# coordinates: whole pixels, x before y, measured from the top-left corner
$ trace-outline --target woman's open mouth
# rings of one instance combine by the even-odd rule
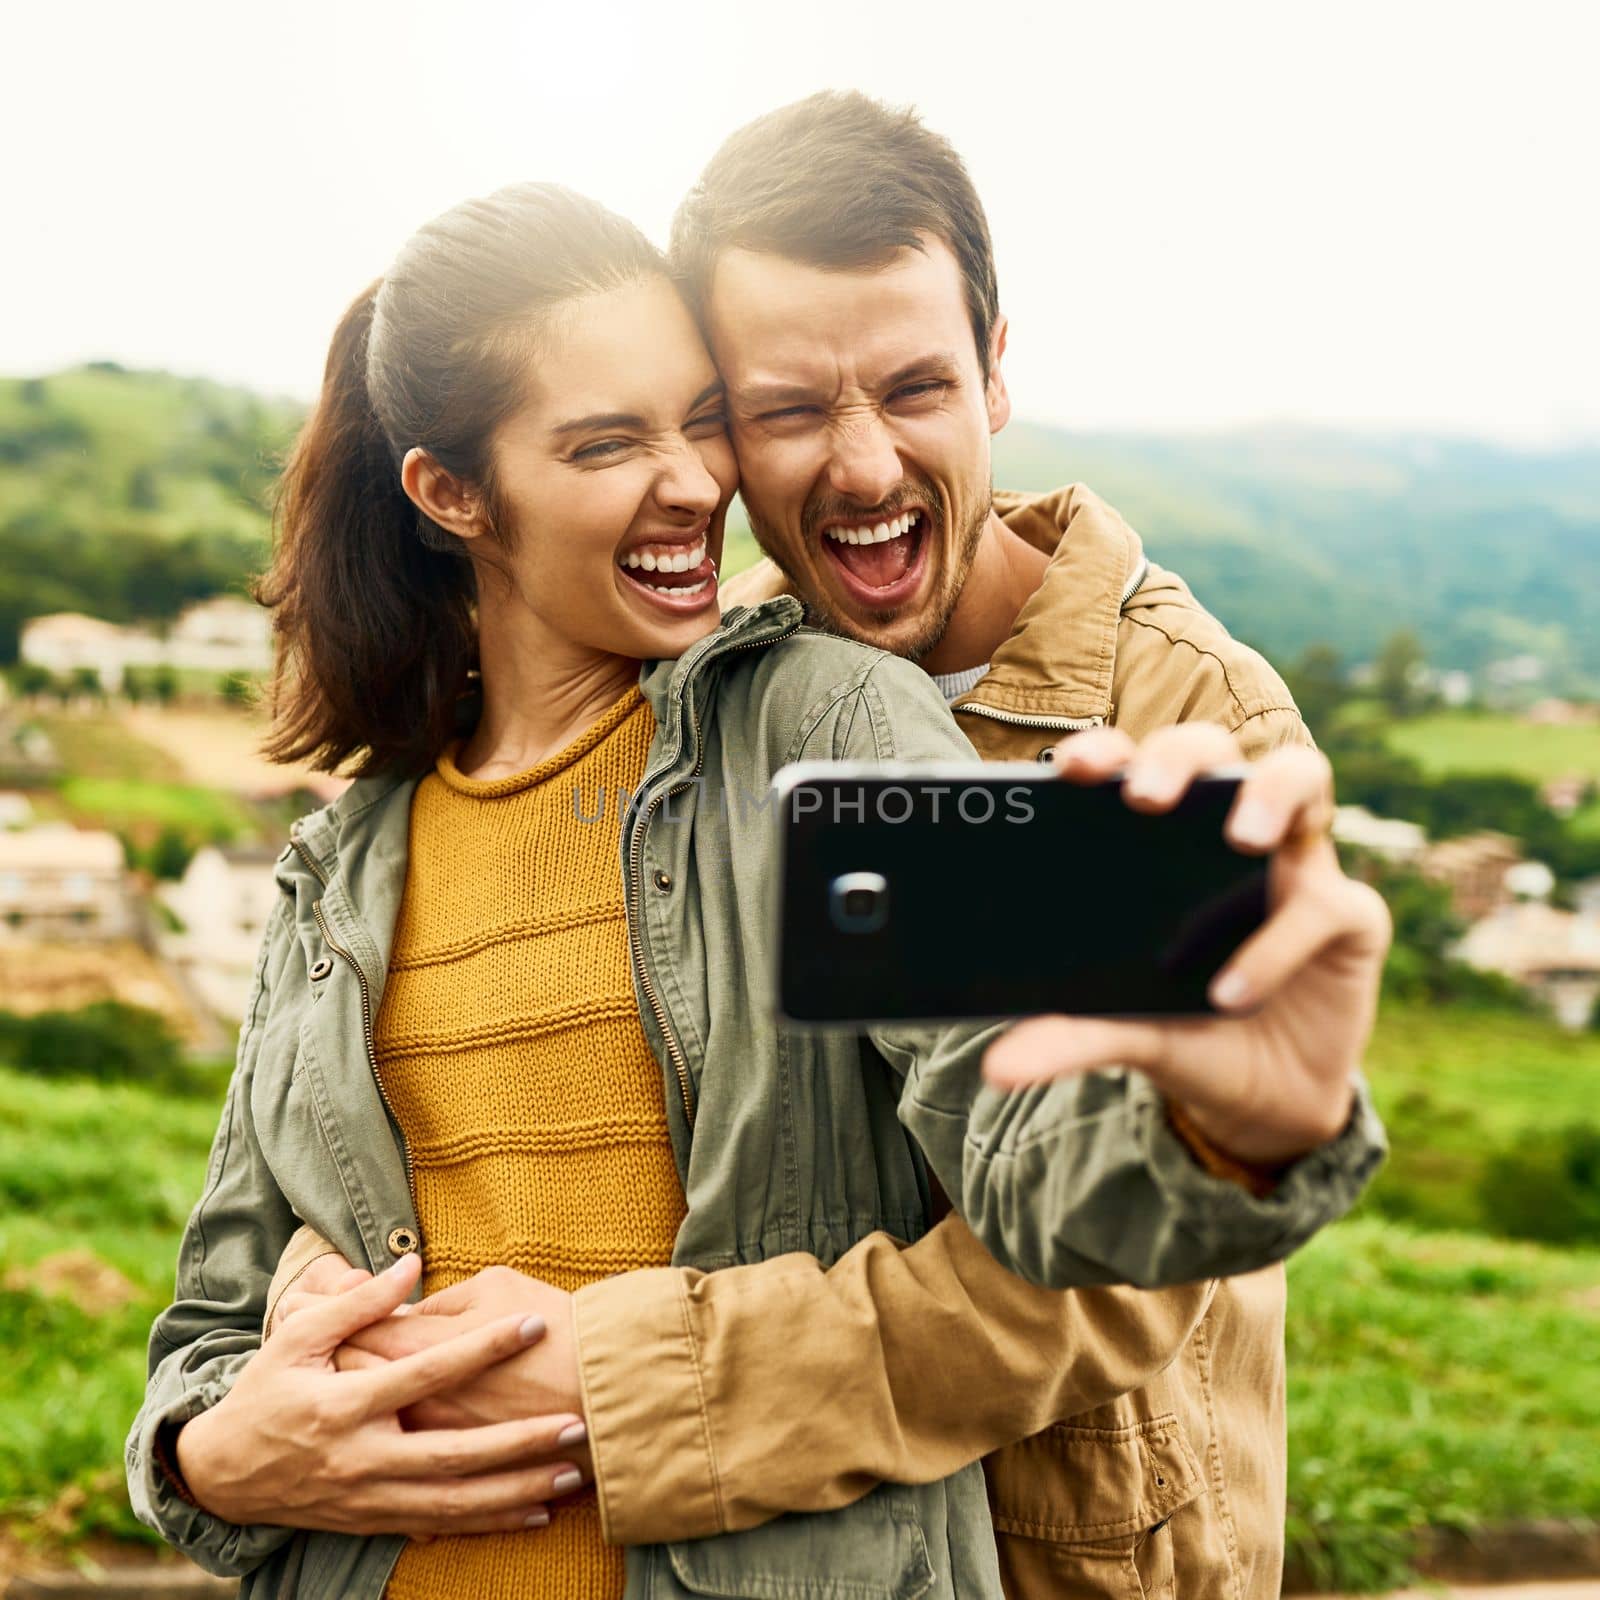
[[[634,546],[618,558],[617,565],[623,579],[653,605],[677,614],[690,613],[716,601],[716,569],[708,555],[706,539],[702,536],[688,542],[651,541]]]
[[[904,602],[916,591],[925,563],[927,514],[919,507],[885,520],[855,524],[835,523],[823,528],[822,544],[840,576],[846,592],[864,608],[880,611]]]

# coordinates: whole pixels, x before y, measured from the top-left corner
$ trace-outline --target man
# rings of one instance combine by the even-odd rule
[[[725,379],[746,507],[768,561],[726,586],[730,605],[794,589],[824,626],[920,661],[946,692],[966,733],[985,758],[1051,758],[1063,733],[1079,735],[1063,753],[1085,778],[1112,774],[1142,741],[1143,802],[1160,809],[1203,767],[1310,745],[1280,678],[1199,607],[1180,580],[1146,560],[1134,531],[1082,486],[1039,497],[991,496],[989,441],[1010,416],[1001,366],[1006,340],[985,216],[958,157],[914,118],[853,94],[824,94],[759,119],[726,142],[677,216],[672,252]],[[983,1456],[1008,1595],[1277,1594],[1284,1522],[1283,1270],[1169,1290],[1038,1291],[1000,1269],[954,1216],[912,1246],[875,1234],[828,1270],[800,1254],[711,1274],[665,1268],[613,1278],[549,1305],[569,1377],[552,1376],[547,1408],[585,1414],[607,1535],[625,1543],[678,1539],[751,1527],[785,1510],[823,1510],[854,1500],[881,1479],[930,1481]],[[1190,1057],[1197,1094],[1221,1051],[1250,1051],[1260,1019],[1160,1027],[1056,1018],[1015,1028],[990,1064],[1003,1077]],[[1241,991],[1216,998],[1233,1010],[1271,992],[1339,928],[1329,923],[1249,954]],[[291,1245],[274,1285],[331,1290],[346,1267],[314,1239]],[[1275,1177],[1192,1133],[1198,1160],[1265,1194]],[[434,1298],[441,1322],[482,1312],[493,1295],[468,1283]],[[1277,838],[1267,782],[1262,815],[1233,818],[1235,838],[1265,846]],[[1370,964],[1377,912],[1351,887],[1347,921]],[[411,1348],[415,1317],[357,1341],[377,1356]],[[1284,797],[1305,791],[1312,754],[1274,758]]]

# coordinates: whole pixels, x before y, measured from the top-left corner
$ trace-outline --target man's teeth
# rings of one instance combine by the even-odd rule
[[[681,548],[674,552],[663,551],[659,554],[648,551],[630,551],[622,560],[622,564],[631,569],[680,573],[689,571],[699,567],[705,559],[706,545],[703,540],[685,550]],[[695,592],[693,588],[680,588],[675,592],[688,593]]]
[[[827,536],[841,543],[864,544],[887,542],[905,534],[918,520],[920,513],[915,511],[904,513],[890,521],[853,527],[834,525],[825,530]]]

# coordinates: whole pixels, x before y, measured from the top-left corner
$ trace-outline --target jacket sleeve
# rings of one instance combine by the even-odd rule
[[[157,1317],[151,1332],[146,1393],[127,1440],[124,1464],[134,1514],[206,1570],[224,1577],[249,1573],[295,1533],[290,1527],[229,1524],[187,1501],[161,1463],[157,1438],[219,1402],[259,1346],[267,1285],[297,1220],[277,1186],[256,1137],[251,1107],[264,1018],[272,989],[290,949],[286,904],[269,922],[260,953],[233,1073],[212,1147],[205,1186],[181,1239],[173,1303]]]
[[[825,1511],[852,1502],[881,1481],[926,1482],[941,1478],[994,1450],[1145,1384],[1178,1354],[1209,1305],[1214,1285],[1205,1282],[1154,1293],[1120,1287],[1058,1293],[1030,1286],[995,1262],[958,1216],[950,1216],[912,1247],[873,1233],[827,1270],[802,1253],[710,1273],[668,1268],[631,1273],[580,1289],[574,1305],[578,1352],[603,1525],[611,1542],[634,1543],[697,1537],[753,1527],[787,1511]]]
[[[959,1025],[932,1029],[870,1029],[873,1044],[903,1076],[899,1115],[979,1240],[1004,1264],[1032,1282],[1055,1288],[1116,1283],[1153,1287],[1248,1272],[1281,1260],[1350,1208],[1386,1154],[1383,1131],[1363,1082],[1357,1081],[1351,1115],[1341,1134],[1288,1166],[1271,1192],[1255,1195],[1243,1184],[1209,1173],[1170,1123],[1163,1098],[1144,1076],[1120,1068],[1007,1093],[983,1085],[981,1056],[1004,1025]],[[919,760],[972,758],[972,751],[925,672],[902,660],[884,656],[868,676],[843,744],[850,757]]]

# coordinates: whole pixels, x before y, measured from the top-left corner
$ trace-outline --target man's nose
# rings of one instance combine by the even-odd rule
[[[828,471],[829,486],[840,496],[868,506],[876,505],[886,498],[903,477],[902,465],[888,429],[880,418],[873,417],[853,421],[836,434]]]

